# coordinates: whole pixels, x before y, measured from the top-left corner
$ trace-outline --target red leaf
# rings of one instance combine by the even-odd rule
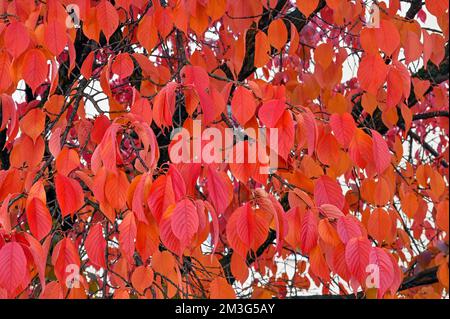
[[[349,155],[353,162],[359,167],[364,169],[368,164],[372,162],[373,158],[372,153],[373,155],[373,144],[372,140],[369,135],[368,135],[361,129],[357,128],[354,135],[349,147]]]
[[[226,209],[229,205],[233,197],[233,187],[231,181],[225,172],[220,172],[215,169],[210,165],[207,169],[207,187],[210,201],[214,206],[218,212],[220,214],[224,213]]]
[[[348,148],[353,137],[355,133],[356,127],[355,122],[353,118],[349,113],[346,112],[342,114],[336,114],[338,113],[333,114],[330,118],[330,125],[336,138],[340,144],[346,148]]]
[[[118,75],[120,79],[126,78],[130,76],[133,72],[134,68],[133,60],[131,58],[128,53],[122,53],[118,55],[117,55],[111,67],[112,72]]]
[[[14,292],[25,280],[27,269],[27,262],[25,254],[22,247],[19,243],[15,242],[9,242],[4,245],[0,250],[0,287],[6,289],[10,294]]]
[[[359,225],[359,222],[354,216],[348,215],[347,216],[343,216],[338,219],[337,224],[337,229],[339,236],[341,239],[345,244],[350,240],[353,238],[362,236],[362,234],[361,229]]]
[[[149,174],[145,173],[141,175],[133,194],[132,205],[132,209],[136,216],[139,221],[148,224],[148,221],[145,215],[144,208],[144,189],[147,182],[151,182],[151,177]]]
[[[196,206],[188,199],[184,199],[177,203],[173,211],[171,218],[171,224],[172,230],[175,236],[179,239],[182,246],[187,247],[191,243],[194,236],[199,228],[199,218],[197,212]]]
[[[317,212],[312,210],[308,210],[303,217],[302,220],[300,232],[301,233],[300,242],[300,247],[303,254],[309,254],[312,249],[317,245],[318,235],[318,223],[319,221]]]
[[[57,243],[53,251],[52,260],[54,267],[55,274],[58,280],[66,285],[68,283],[70,278],[66,277],[75,275],[79,273],[80,263],[80,258],[76,247],[74,242],[69,238],[64,238]]]
[[[204,118],[205,124],[209,124],[216,117],[212,114],[216,114],[218,112],[214,112],[215,105],[212,96],[211,97],[210,83],[208,74],[204,68],[197,66],[186,66],[181,70],[181,74],[183,81],[183,85],[190,86],[195,89],[200,101],[200,105],[204,114]]]
[[[103,235],[102,225],[98,223],[93,225],[92,225],[86,238],[85,242],[85,246],[87,254],[91,263],[97,266],[102,268],[106,268],[106,259],[105,255],[107,243]]]
[[[368,54],[363,57],[359,66],[357,75],[362,89],[376,96],[378,89],[384,84],[388,72],[388,68],[383,59],[377,54]]]
[[[106,38],[108,42],[113,33],[115,32],[119,25],[119,19],[118,12],[110,2],[105,0],[102,0],[96,7],[96,16],[99,26]]]
[[[9,206],[10,200],[13,195],[12,194],[8,194],[3,200],[3,202],[0,208],[0,224],[5,231],[8,235],[11,231],[11,219],[9,213]]]
[[[48,252],[46,247],[47,247],[51,240],[50,235],[47,239],[42,246],[39,241],[29,234],[28,233],[24,233],[25,238],[28,243],[28,248],[33,258],[33,260],[39,274],[40,281],[43,288],[46,286],[46,274],[47,254]]]
[[[175,106],[176,90],[178,86],[175,82],[170,82],[158,93],[154,99],[153,104],[153,119],[156,125],[161,128],[166,127],[172,126],[172,118],[175,111]]]
[[[342,190],[340,186],[336,181],[325,175],[323,175],[316,180],[314,188],[314,198],[317,206],[320,206],[324,204],[331,204],[336,206],[337,208],[342,210],[345,204],[345,199],[342,193]]]
[[[169,206],[181,200],[186,194],[186,187],[183,178],[177,168],[173,165],[171,165],[168,172],[166,176],[161,176],[152,184],[149,197],[147,201],[148,206],[156,220],[159,223],[164,213]]]
[[[344,216],[343,212],[335,206],[331,204],[324,204],[319,207],[320,212],[324,214],[327,218],[337,219],[343,216]]]
[[[125,216],[119,226],[119,241],[120,247],[127,259],[130,264],[134,263],[133,262],[133,257],[135,249],[135,242],[137,234],[137,228],[135,218],[133,213],[129,211]]]
[[[309,108],[307,108],[305,113],[303,113],[302,119],[306,130],[306,134],[308,149],[308,156],[312,156],[314,154],[318,140],[318,129],[314,114],[313,114]]]
[[[29,34],[27,28],[20,22],[16,21],[12,21],[8,26],[5,31],[4,36],[4,41],[3,45],[10,54],[15,58],[19,57],[29,46],[30,40]]]
[[[345,258],[345,246],[344,244],[340,244],[333,250],[332,255],[333,271],[341,277],[346,281],[350,281],[350,274]]]
[[[59,205],[61,209],[61,213],[63,217],[70,215],[73,217],[76,212],[84,205],[84,194],[82,189],[80,185],[77,181],[73,179],[60,174],[56,174],[55,179],[55,183],[56,193]]]
[[[258,116],[264,125],[268,127],[276,127],[277,123],[281,118],[285,110],[285,101],[278,99],[276,100],[271,100],[263,104],[260,108],[258,112]]]
[[[255,114],[256,108],[257,107],[255,99],[251,91],[241,86],[238,86],[235,91],[231,103],[232,114],[236,119],[242,126],[246,124]]]
[[[6,52],[1,52],[0,55],[0,75],[1,73],[0,80],[0,93],[2,93],[6,91],[12,84],[12,78],[10,73],[11,61],[9,54]],[[6,122],[7,119],[2,119],[2,122]]]
[[[86,79],[90,79],[92,75],[93,63],[94,65],[95,52],[93,51],[91,51],[86,58],[85,58],[81,67],[80,72],[83,76]]]
[[[47,60],[45,56],[40,49],[33,49],[26,52],[25,54],[23,63],[22,74],[23,78],[25,81],[31,88],[33,92],[46,80],[48,71]]]
[[[362,237],[357,237],[350,239],[346,245],[345,254],[345,259],[348,266],[350,272],[353,277],[361,284],[365,283],[368,273],[366,272],[366,268],[369,263],[369,257],[371,250],[371,245],[370,241],[366,238]]]
[[[377,43],[379,48],[389,56],[393,54],[396,49],[400,46],[400,34],[395,24],[391,20],[383,19],[380,22],[380,27],[376,29],[376,37]]]
[[[403,84],[402,86],[403,81],[402,77],[399,71],[395,68],[390,68],[389,72],[387,76],[387,90],[386,107],[389,108],[396,107],[401,101],[403,93]]]
[[[268,231],[268,222],[263,218],[258,210],[254,210],[248,203],[243,206],[236,209],[232,214],[227,224],[226,232],[228,241],[230,242],[230,245],[241,257],[246,258],[247,252],[251,249],[255,251],[266,239]]]
[[[218,215],[214,208],[209,202],[205,201],[204,203],[206,208],[209,212],[210,217],[211,215],[211,220],[213,227],[213,233],[212,244],[214,245],[213,249],[211,253],[211,257],[213,256],[218,246],[219,240],[219,234],[220,230],[219,223]]]
[[[49,21],[45,27],[44,38],[46,46],[53,55],[58,56],[65,48],[67,41],[67,36],[65,31],[66,29],[65,25],[55,19],[56,20]]]
[[[29,227],[32,234],[39,240],[41,240],[50,233],[52,226],[52,218],[48,209],[45,203],[41,201],[38,197],[34,197],[28,202],[26,210],[26,214]]]
[[[377,173],[380,175],[390,166],[391,160],[391,155],[387,144],[381,134],[374,130],[371,130],[372,134],[373,148],[373,157]]]
[[[377,294],[378,294],[378,298],[382,298],[387,290],[389,290],[393,283],[394,279],[394,270],[393,266],[392,261],[388,253],[384,249],[376,247],[372,247],[370,253],[369,262],[372,267],[375,266],[377,267],[372,274],[375,278],[374,283],[378,289]],[[377,275],[379,278],[377,279]]]

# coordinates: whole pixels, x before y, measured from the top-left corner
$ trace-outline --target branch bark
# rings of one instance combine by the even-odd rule
[[[410,277],[405,278],[402,283],[398,290],[398,291],[402,291],[413,288],[436,283],[438,282],[437,273],[438,267],[434,267],[422,271],[415,275]],[[364,293],[360,292],[356,294],[340,295],[321,295],[299,296],[292,297],[289,299],[365,299]]]

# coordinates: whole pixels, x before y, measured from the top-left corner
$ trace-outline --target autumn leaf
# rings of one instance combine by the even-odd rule
[[[62,216],[70,215],[72,218],[76,212],[83,206],[84,202],[84,198],[83,191],[79,183],[75,180],[71,178],[58,174],[57,174],[55,178],[55,183],[56,193],[61,210]]]
[[[25,254],[20,244],[16,242],[12,242],[4,244],[0,251],[0,286],[7,290],[8,293],[12,295],[17,288],[24,283],[26,275],[26,270],[27,262]]]
[[[102,228],[102,224],[95,224],[90,229],[86,238],[85,245],[87,253],[89,257],[90,262],[99,267],[106,268],[106,251],[107,243],[104,237]]]
[[[448,297],[449,222],[448,35],[448,0],[389,1],[373,6],[371,1],[288,0],[80,1],[35,1],[7,0],[0,10],[0,299],[162,299],[249,298],[253,299],[318,298],[436,299]]]

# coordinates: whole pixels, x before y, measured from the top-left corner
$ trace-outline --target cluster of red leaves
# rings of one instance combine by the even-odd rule
[[[370,297],[442,297],[448,289],[449,200],[448,181],[448,75],[440,74],[439,66],[448,62],[448,1],[427,0],[412,14],[399,1],[379,1],[380,27],[365,27],[365,1],[327,0],[296,1],[276,0],[181,0],[177,1],[119,0],[76,0],[0,1],[0,85],[2,166],[0,172],[0,298],[76,298],[97,297],[184,298],[285,297],[310,288],[325,294],[349,294],[360,290]],[[263,163],[171,163],[166,155],[168,128],[183,127],[192,133],[194,119],[202,121],[203,128],[241,128],[244,134],[260,127],[278,128],[278,170],[262,174]],[[401,282],[431,268],[437,268],[434,284],[406,289]],[[367,286],[367,265],[378,266],[380,279],[377,290]],[[65,7],[76,4],[80,27],[74,27]],[[440,30],[425,29],[416,16],[424,22],[435,18]],[[236,154],[242,143],[246,154],[253,138],[230,145]],[[282,259],[294,272],[276,269]],[[74,277],[79,285],[66,285]],[[429,134],[436,140],[431,146]],[[88,115],[95,108],[96,116]]]

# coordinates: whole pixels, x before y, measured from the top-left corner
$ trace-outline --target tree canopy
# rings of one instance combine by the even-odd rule
[[[449,101],[449,3],[445,0],[243,0],[10,0],[0,2],[0,298],[439,298],[448,297],[449,281]],[[182,162],[177,150],[189,150]],[[258,139],[264,128],[268,144]],[[255,149],[265,154],[252,160]]]

